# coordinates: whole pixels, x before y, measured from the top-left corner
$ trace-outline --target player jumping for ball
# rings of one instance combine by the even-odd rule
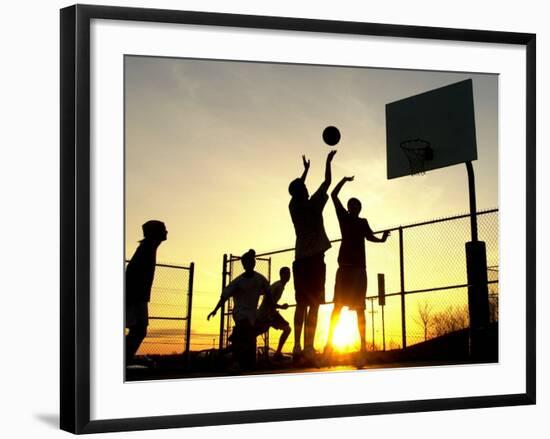
[[[284,289],[290,278],[290,271],[289,267],[282,267],[279,272],[280,274],[280,280],[276,281],[270,286],[271,298],[265,296],[260,306],[256,323],[257,333],[261,334],[265,332],[271,327],[283,331],[279,340],[278,346],[273,358],[276,360],[282,360],[282,348],[287,339],[290,334],[291,329],[289,324],[276,309],[287,309],[289,305],[285,303],[279,306],[278,302],[283,294]]]
[[[335,283],[334,302],[325,354],[329,357],[332,351],[332,342],[334,330],[339,318],[343,306],[356,310],[358,326],[361,342],[361,350],[360,357],[364,360],[366,349],[365,326],[365,299],[367,287],[366,261],[365,254],[365,239],[372,242],[385,242],[389,235],[389,231],[385,231],[381,238],[376,237],[365,218],[360,218],[361,204],[357,198],[350,198],[347,204],[347,211],[343,206],[338,197],[339,192],[346,182],[353,181],[355,177],[344,177],[334,188],[331,195],[335,208],[341,232],[342,239],[338,259],[338,266]]]
[[[305,320],[305,335],[303,357],[309,362],[315,362],[314,341],[318,316],[319,305],[325,301],[325,282],[326,268],[324,260],[324,253],[332,246],[325,232],[322,213],[328,199],[327,191],[331,183],[331,163],[337,151],[333,150],[327,155],[325,171],[325,179],[314,194],[310,198],[305,182],[311,162],[302,156],[304,168],[302,176],[292,181],[289,186],[289,192],[291,196],[289,208],[296,235],[295,258],[293,265],[293,272],[296,302],[297,304],[294,317],[295,324],[293,358],[297,359],[301,357],[301,346],[300,342],[302,329]]]

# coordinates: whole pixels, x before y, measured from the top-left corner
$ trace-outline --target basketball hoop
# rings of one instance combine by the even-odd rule
[[[414,139],[406,140],[400,143],[400,147],[404,152],[408,159],[410,171],[410,175],[424,175],[426,171],[426,166],[425,168],[426,161],[429,161],[433,159],[433,151],[430,142],[418,138]]]

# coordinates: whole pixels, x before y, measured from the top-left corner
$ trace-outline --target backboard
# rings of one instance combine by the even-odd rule
[[[387,178],[390,179],[427,171],[470,161],[477,160],[477,154],[472,79],[466,80],[386,104],[387,166]],[[422,169],[411,169],[411,160],[415,160],[415,154],[422,162]],[[418,157],[419,152],[422,157]]]

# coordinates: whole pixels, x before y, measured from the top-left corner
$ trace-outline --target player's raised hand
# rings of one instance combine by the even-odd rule
[[[336,155],[337,150],[331,150],[328,155],[327,157],[327,161],[331,162],[333,160],[335,153]]]
[[[350,176],[348,177],[344,177],[343,180],[345,182],[349,182],[354,181],[354,176]]]
[[[216,311],[215,310],[213,311],[212,312],[208,314],[207,319],[208,320],[210,320],[210,318],[215,316],[216,315]]]
[[[307,160],[305,155],[302,155],[303,164],[305,169],[308,170],[310,166],[310,160]]]

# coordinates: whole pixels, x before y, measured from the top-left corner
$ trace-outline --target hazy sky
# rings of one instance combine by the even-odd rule
[[[498,207],[498,169],[497,108],[498,76],[491,75],[217,61],[127,56],[125,60],[126,168],[126,252],[131,256],[141,235],[141,223],[153,218],[165,221],[169,231],[168,240],[159,249],[158,260],[182,264],[194,261],[197,267],[195,282],[197,311],[194,315],[194,330],[216,332],[218,321],[207,326],[205,318],[220,292],[222,254],[227,253],[239,254],[252,247],[260,252],[293,246],[295,237],[288,210],[288,183],[302,173],[301,154],[312,160],[307,184],[311,194],[322,181],[325,158],[330,148],[322,142],[321,132],[328,125],[338,126],[342,135],[333,164],[333,183],[347,175],[355,175],[355,181],[346,185],[340,194],[343,201],[354,195],[363,202],[362,216],[366,216],[374,229],[442,216],[464,213],[468,210],[467,178],[464,164],[430,172],[423,176],[386,180],[385,104],[393,101],[465,79],[473,78],[478,154],[478,159],[475,163],[478,209]],[[333,206],[329,201],[324,212],[325,226],[330,239],[340,238]],[[327,287],[327,299],[332,299],[332,291]]]

